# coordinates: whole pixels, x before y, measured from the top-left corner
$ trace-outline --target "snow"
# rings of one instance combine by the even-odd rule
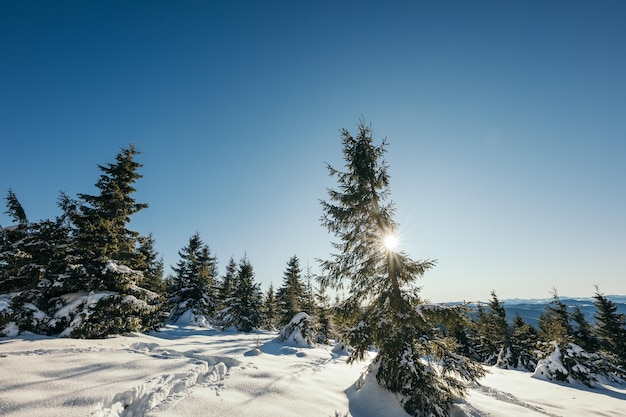
[[[48,337],[26,333],[0,339],[0,415],[7,417],[47,416],[134,417],[252,416],[265,417],[300,416],[339,417],[408,417],[393,395],[378,386],[372,373],[359,378],[369,363],[363,362],[347,365],[345,349],[319,344],[308,347],[280,343],[277,332],[255,332],[246,334],[235,331],[220,331],[193,325],[170,325],[158,332],[91,340]],[[489,367],[487,376],[470,389],[466,400],[459,400],[451,411],[451,417],[524,416],[542,417],[597,416],[626,416],[626,387],[605,384],[593,389],[579,385],[561,384],[534,378],[532,373]]]

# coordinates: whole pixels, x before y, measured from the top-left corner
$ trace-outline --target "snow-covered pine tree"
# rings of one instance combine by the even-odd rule
[[[311,271],[310,266],[307,265],[307,267],[303,282],[303,291],[300,304],[301,306],[301,311],[307,312],[310,315],[314,315],[316,308],[315,296],[315,292],[313,286],[313,281],[314,277]]]
[[[216,258],[211,255],[209,247],[202,240],[197,231],[189,240],[187,245],[182,248],[179,252],[180,259],[173,269],[174,275],[169,278],[167,288],[167,302],[171,307],[169,319],[175,323],[184,313],[189,312],[200,323],[208,323],[214,315],[216,307],[215,278],[217,274]]]
[[[595,320],[594,327],[595,334],[598,340],[600,349],[608,355],[614,358],[614,362],[621,367],[624,372],[626,372],[626,315],[617,312],[617,305],[601,293],[597,286],[596,291],[593,297],[596,310],[594,316]]]
[[[302,311],[302,303],[304,295],[304,287],[301,276],[301,270],[298,257],[295,255],[288,260],[286,269],[283,275],[283,284],[277,291],[277,299],[279,307],[279,325],[284,326],[290,322],[294,315]]]
[[[615,381],[622,379],[626,376],[623,369],[618,366],[611,356],[603,352],[587,351],[579,345],[581,341],[576,338],[576,328],[572,325],[573,318],[567,307],[560,299],[555,289],[552,302],[545,307],[546,312],[539,319],[540,335],[542,339],[540,357],[534,373],[535,377],[571,383],[575,381],[593,387],[599,381],[598,377],[602,376]],[[588,342],[582,338],[583,343]]]
[[[8,297],[11,301],[11,315],[4,320],[13,322],[20,331],[29,331],[46,334],[54,333],[54,329],[50,327],[50,317],[48,313],[48,301],[53,295],[53,283],[66,273],[68,262],[69,231],[62,218],[50,219],[34,222],[29,222],[24,211],[15,194],[9,189],[7,200],[7,212],[18,225],[0,229],[0,293],[9,293]]]
[[[261,325],[262,294],[259,284],[255,282],[253,268],[248,258],[244,256],[239,263],[233,293],[229,301],[228,315],[231,321],[227,325],[235,326],[239,331],[250,332]]]
[[[512,362],[515,368],[528,370],[529,371],[534,371],[537,363],[537,346],[538,338],[536,329],[525,322],[519,313],[517,313],[513,321],[511,339]]]
[[[475,350],[479,355],[481,361],[489,365],[496,365],[503,368],[508,368],[517,366],[511,361],[511,330],[506,317],[506,312],[503,303],[499,300],[495,291],[491,291],[491,300],[487,303],[486,309],[481,305],[478,306],[476,318],[474,321],[474,332],[473,337]]]
[[[84,310],[77,321],[69,316],[67,320],[78,323],[71,332],[72,337],[104,337],[111,334],[148,330],[158,325],[161,317],[161,308],[159,295],[139,285],[142,279],[141,267],[145,264],[144,256],[138,249],[140,237],[139,233],[128,228],[132,215],[147,207],[147,203],[137,203],[132,195],[136,190],[133,184],[142,177],[137,170],[143,166],[134,159],[140,152],[132,145],[116,154],[116,162],[98,166],[102,172],[95,186],[100,191],[98,195],[78,194],[78,201],[62,194],[59,203],[71,225],[72,247],[70,253],[73,261],[67,277],[58,282],[56,308],[60,309],[69,298],[67,294],[78,291],[98,293],[97,301],[88,301],[85,295]],[[121,314],[125,320],[119,320]]]
[[[277,323],[278,313],[278,308],[274,289],[273,284],[270,284],[263,301],[263,305],[262,324],[264,328],[270,330],[274,330]]]
[[[142,264],[138,266],[138,269],[142,271],[142,275],[141,286],[160,295],[165,295],[165,280],[163,279],[164,271],[164,266],[163,262],[155,248],[155,240],[151,233],[149,235],[138,239],[139,245],[138,250],[141,255],[143,260]]]
[[[96,290],[104,286],[109,287],[102,279],[102,266],[109,260],[114,260],[118,263],[135,269],[141,265],[142,257],[137,248],[139,233],[128,228],[132,215],[148,207],[147,203],[139,203],[131,196],[135,192],[134,183],[143,176],[137,172],[143,165],[135,160],[135,156],[139,154],[133,144],[116,154],[116,163],[98,166],[102,173],[96,184],[99,194],[95,195],[78,193],[79,201],[65,201],[65,206],[69,208],[69,217],[75,227],[74,232],[75,244],[80,262],[86,270],[87,274],[100,279],[93,283]]]
[[[231,308],[230,302],[231,302],[236,287],[237,271],[237,263],[235,260],[234,256],[231,255],[225,269],[225,273],[218,286],[217,295],[217,310],[216,317],[218,322],[223,328],[227,328],[233,326],[233,318],[230,312]]]
[[[389,195],[389,177],[386,164],[382,158],[385,152],[385,141],[379,146],[374,146],[370,127],[361,121],[358,134],[355,138],[345,128],[341,132],[346,171],[340,171],[328,165],[330,175],[337,178],[338,189],[328,189],[329,201],[322,201],[323,211],[322,224],[341,241],[333,244],[337,251],[330,259],[321,262],[322,272],[320,283],[337,289],[346,288],[348,294],[344,305],[354,306],[352,311],[360,316],[358,322],[343,335],[344,339],[354,348],[349,360],[365,359],[373,344],[379,351],[369,369],[380,386],[394,392],[406,411],[412,415],[447,416],[455,396],[465,394],[467,387],[465,382],[474,382],[484,374],[482,367],[456,353],[456,341],[442,333],[440,325],[446,326],[466,319],[461,309],[427,304],[419,298],[415,281],[434,265],[434,261],[412,261],[406,253],[384,248],[383,243],[386,237],[396,233],[397,225],[392,219],[393,205],[385,202]]]
[[[332,316],[332,312],[330,304],[330,296],[329,296],[325,285],[320,284],[314,294],[316,305],[316,309],[318,328],[317,341],[320,343],[327,343],[330,339],[334,337],[334,333]]]

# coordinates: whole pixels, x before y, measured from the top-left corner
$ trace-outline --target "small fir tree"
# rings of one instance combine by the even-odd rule
[[[511,358],[511,330],[507,320],[504,305],[498,298],[495,291],[492,291],[490,300],[486,309],[481,305],[478,306],[476,319],[474,325],[475,350],[478,354],[481,361],[489,365],[496,365],[503,368],[516,367]]]
[[[277,290],[277,298],[280,310],[279,325],[283,326],[289,323],[294,315],[302,311],[302,303],[304,296],[304,286],[301,277],[301,270],[298,257],[294,255],[289,260],[283,276],[283,285]]]
[[[594,317],[595,319],[594,328],[600,349],[607,354],[614,358],[614,362],[626,371],[626,316],[622,313],[618,313],[616,304],[601,293],[597,286],[594,296],[594,303],[596,310]]]
[[[244,256],[239,262],[233,294],[228,302],[229,306],[227,310],[230,321],[227,325],[232,325],[237,327],[237,329],[246,332],[250,332],[261,325],[262,293],[260,289],[260,285],[254,281],[254,273],[253,268],[248,258]]]
[[[195,316],[201,316],[208,319],[215,314],[215,292],[216,258],[211,255],[209,248],[202,240],[199,233],[195,233],[189,240],[188,244],[179,251],[180,260],[178,261],[177,266],[173,268],[174,274],[169,280],[167,292],[168,305],[172,306],[170,320],[177,321],[183,313],[190,311]]]
[[[537,349],[536,347],[538,340],[537,332],[534,327],[526,323],[518,312],[513,321],[511,340],[512,363],[514,363],[516,368],[531,371],[535,369],[537,362]]]
[[[236,283],[237,268],[237,264],[234,257],[231,256],[226,266],[225,272],[217,291],[218,301],[217,303],[219,312],[218,316],[222,322],[225,317],[224,316],[228,315],[229,302],[233,295]]]
[[[278,309],[273,284],[270,285],[265,295],[263,303],[263,327],[269,330],[275,330],[275,326],[277,322],[278,314]]]

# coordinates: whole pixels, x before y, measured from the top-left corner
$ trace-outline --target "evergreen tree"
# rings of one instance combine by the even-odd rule
[[[318,332],[317,341],[321,343],[327,343],[329,339],[334,336],[333,328],[332,313],[330,303],[330,298],[327,292],[325,285],[319,285],[315,295],[317,314],[319,327]]]
[[[395,393],[406,411],[413,415],[447,416],[455,395],[463,395],[468,387],[461,380],[475,382],[484,372],[482,368],[456,353],[456,341],[442,334],[440,325],[445,326],[465,319],[460,309],[425,304],[419,297],[414,281],[435,264],[431,261],[413,261],[404,253],[382,248],[385,237],[395,234],[397,226],[392,218],[393,205],[384,201],[389,195],[389,178],[386,164],[382,159],[386,145],[374,146],[370,128],[361,121],[358,135],[354,139],[346,129],[341,130],[346,172],[341,172],[329,166],[330,174],[338,180],[338,190],[328,190],[330,202],[322,201],[323,213],[322,224],[341,240],[333,246],[339,251],[321,264],[323,272],[320,283],[340,290],[347,284],[348,296],[346,302],[360,318],[357,324],[347,331],[343,338],[354,348],[349,360],[364,359],[373,344],[379,351],[369,370],[381,386]]]
[[[172,306],[169,320],[176,321],[184,313],[190,310],[195,316],[202,316],[208,319],[214,315],[216,306],[215,301],[216,296],[215,291],[216,258],[212,256],[208,247],[202,240],[199,233],[195,233],[189,240],[188,244],[179,251],[180,259],[174,269],[174,275],[169,279],[167,293],[168,304]]]
[[[102,173],[96,183],[97,195],[79,194],[77,201],[62,193],[59,203],[71,226],[72,247],[70,251],[71,263],[67,276],[58,284],[57,293],[62,296],[56,300],[55,308],[63,308],[63,294],[80,291],[87,292],[106,292],[106,297],[100,297],[95,305],[86,298],[84,302],[86,311],[78,326],[70,333],[74,337],[104,337],[108,335],[152,329],[161,323],[161,300],[160,295],[141,286],[146,259],[140,248],[140,234],[128,228],[132,215],[147,207],[146,203],[137,203],[132,195],[136,190],[133,184],[142,176],[136,171],[143,166],[134,159],[139,152],[132,145],[121,150],[116,156],[116,163],[98,166]],[[76,321],[68,317],[68,323]],[[124,315],[124,319],[120,319],[119,315]]]
[[[277,298],[280,310],[279,321],[279,325],[283,326],[289,323],[294,316],[302,310],[302,303],[304,296],[304,287],[301,278],[301,271],[298,257],[294,255],[289,260],[283,276],[283,285],[277,290]]]
[[[312,282],[313,276],[310,270],[310,267],[307,266],[307,270],[304,281],[303,286],[303,293],[301,299],[301,310],[310,314],[314,314],[316,310],[315,293]]]
[[[21,331],[30,331],[38,333],[50,334],[53,330],[49,328],[48,301],[54,294],[56,283],[66,275],[68,260],[67,251],[69,244],[69,231],[62,218],[50,219],[34,222],[29,222],[24,211],[15,194],[10,189],[7,199],[7,212],[18,224],[14,226],[0,229],[0,293],[11,293],[12,315],[4,319],[14,322]]]
[[[489,365],[496,365],[504,368],[515,367],[515,364],[511,363],[511,329],[506,318],[506,312],[503,303],[500,302],[495,291],[491,291],[491,298],[486,309],[481,305],[478,306],[474,329],[474,346],[480,360]]]
[[[511,340],[512,362],[516,368],[531,371],[535,369],[537,362],[537,350],[536,346],[538,341],[538,337],[535,328],[525,322],[518,312],[513,321]]]
[[[591,325],[586,319],[583,313],[577,305],[570,314],[571,320],[573,324],[573,341],[587,352],[596,352],[598,349],[598,341],[594,333],[593,327]]]
[[[158,294],[165,294],[165,280],[163,279],[164,269],[163,260],[158,255],[155,248],[155,241],[151,233],[146,237],[140,237],[138,250],[144,262],[137,268],[143,272],[141,283],[141,286]]]
[[[219,310],[224,310],[228,305],[229,300],[231,299],[233,295],[236,282],[237,268],[237,264],[233,256],[231,256],[226,266],[225,275],[224,275],[218,288],[218,306]]]
[[[227,325],[234,325],[240,330],[246,332],[250,332],[261,325],[262,294],[259,284],[254,282],[254,276],[253,267],[246,256],[240,260],[238,267],[233,295],[229,300],[228,315],[231,322]]]
[[[274,330],[277,322],[278,314],[278,309],[273,284],[270,285],[264,299],[263,304],[263,327],[269,330]]]
[[[580,312],[569,312],[566,305],[559,298],[554,290],[553,299],[550,305],[546,306],[546,313],[539,318],[540,335],[543,341],[540,345],[539,359],[535,372],[535,376],[565,382],[578,382],[593,387],[599,380],[598,376],[602,376],[615,381],[625,377],[624,369],[620,368],[611,356],[603,352],[586,351],[579,343],[586,344],[593,349],[594,342],[587,329],[588,325]],[[578,323],[577,329],[572,322]]]
[[[110,259],[132,268],[138,268],[143,261],[142,256],[137,250],[139,233],[128,228],[132,215],[147,207],[147,203],[137,203],[132,195],[136,190],[133,185],[142,176],[137,171],[143,165],[135,161],[135,156],[139,153],[132,144],[129,148],[122,149],[116,156],[116,164],[98,165],[102,173],[95,187],[101,192],[97,195],[78,194],[80,201],[73,201],[63,194],[61,203],[75,227],[74,235],[78,258],[89,276],[101,277],[102,266]],[[89,289],[116,290],[104,280],[96,280]]]
[[[605,352],[614,357],[616,363],[626,370],[626,316],[622,313],[617,313],[617,305],[602,294],[596,286],[596,291],[594,295],[594,304],[596,308],[594,328],[601,349]]]
[[[570,315],[566,305],[560,299],[556,291],[557,290],[553,290],[553,299],[545,308],[545,312],[540,315],[538,323],[540,331],[540,336],[543,341],[556,341],[560,343],[565,343],[572,342],[574,330],[570,321]]]

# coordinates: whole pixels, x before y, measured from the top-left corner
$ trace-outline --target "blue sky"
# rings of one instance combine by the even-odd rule
[[[143,152],[138,159],[144,166],[135,197],[151,207],[135,215],[131,227],[145,234],[152,232],[167,266],[176,264],[178,251],[197,230],[220,262],[221,272],[230,255],[250,257],[259,282],[280,285],[287,260],[294,254],[316,274],[317,259],[329,256],[332,237],[320,226],[320,200],[333,185],[324,164],[343,165],[338,128],[354,130],[361,115],[372,124],[375,138],[387,137],[392,196],[401,228],[401,247],[415,259],[437,259],[437,266],[421,280],[423,296],[434,301],[487,299],[494,288],[501,298],[549,297],[552,286],[562,295],[590,296],[596,283],[604,293],[626,293],[626,24],[626,3],[608,1],[453,1],[319,2],[169,1],[0,1],[0,194],[12,187],[32,220],[57,216],[56,200],[61,189],[71,195],[96,192],[97,165],[112,162],[119,149],[133,143]],[[7,215],[0,214],[0,224],[8,225]]]

